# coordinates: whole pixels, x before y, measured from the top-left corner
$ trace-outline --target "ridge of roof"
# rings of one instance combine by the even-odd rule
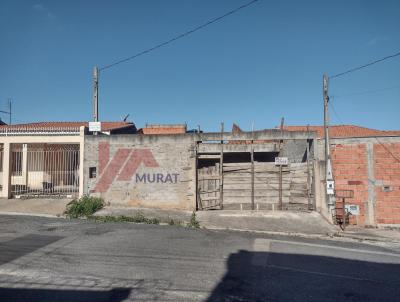
[[[34,131],[36,130],[53,129],[62,130],[67,129],[65,130],[71,131],[72,129],[77,130],[82,126],[88,127],[90,122],[84,121],[50,121],[48,122],[37,122],[27,123],[8,125],[0,125],[0,129],[4,131],[5,130],[30,130]],[[133,122],[113,121],[102,121],[101,123],[102,131],[109,131],[128,127],[135,126]]]
[[[329,125],[330,135],[332,138],[347,137],[364,137],[387,136],[400,136],[400,130],[379,130],[360,126],[354,125]],[[287,125],[289,126],[284,126],[284,130],[291,131],[307,131],[307,129],[311,131],[317,131],[317,137],[320,138],[324,137],[324,126],[316,125],[311,125],[307,126],[303,125]]]

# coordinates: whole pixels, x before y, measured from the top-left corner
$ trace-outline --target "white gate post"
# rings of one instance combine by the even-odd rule
[[[3,177],[2,181],[2,185],[3,185],[1,193],[2,197],[6,198],[10,198],[11,196],[11,145],[8,141],[3,144],[3,173],[2,177]]]
[[[27,188],[28,184],[28,169],[27,160],[28,162],[27,144],[23,144],[22,153],[22,173],[23,183]]]

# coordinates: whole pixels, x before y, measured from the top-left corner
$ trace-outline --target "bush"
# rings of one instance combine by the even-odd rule
[[[97,211],[104,207],[104,203],[103,199],[95,197],[85,196],[84,196],[79,199],[75,199],[68,204],[67,207],[65,214],[70,218],[88,217],[95,213]]]

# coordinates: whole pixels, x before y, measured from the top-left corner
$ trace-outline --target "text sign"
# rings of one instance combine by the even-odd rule
[[[345,210],[346,208],[347,212],[353,215],[359,215],[360,213],[359,207],[358,205],[348,204],[349,205],[345,205]]]
[[[275,165],[288,165],[289,162],[287,157],[275,157]]]
[[[101,122],[89,122],[89,131],[93,132],[97,132],[95,131],[100,132],[101,130]]]

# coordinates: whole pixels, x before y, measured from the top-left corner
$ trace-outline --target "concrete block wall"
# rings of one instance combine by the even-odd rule
[[[133,135],[89,136],[85,137],[84,184],[84,190],[86,194],[102,197],[105,201],[115,205],[138,207],[173,209],[194,210],[196,206],[195,159],[195,143],[191,137],[184,135],[163,135],[159,136]],[[96,168],[96,178],[89,178],[89,168]]]

